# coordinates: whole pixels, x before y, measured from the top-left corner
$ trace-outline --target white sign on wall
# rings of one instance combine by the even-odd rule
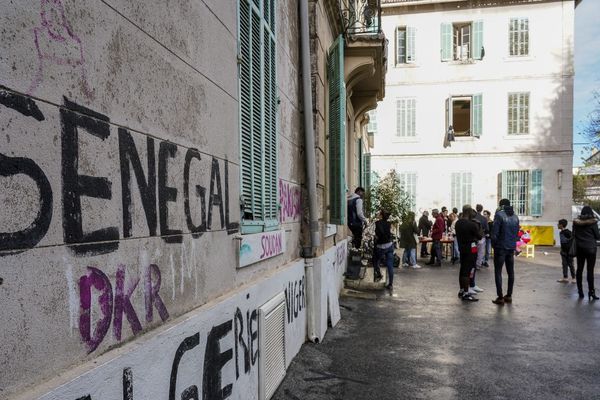
[[[256,234],[242,235],[240,250],[239,254],[240,258],[240,267],[244,267],[255,263],[284,253],[285,251],[285,230],[277,230],[279,231],[265,232]]]

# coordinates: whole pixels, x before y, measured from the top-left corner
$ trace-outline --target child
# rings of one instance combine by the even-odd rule
[[[572,232],[566,228],[568,223],[565,219],[558,220],[558,228],[560,231],[559,237],[560,237],[561,250],[560,252],[562,261],[563,273],[563,278],[558,280],[557,282],[565,283],[569,282],[568,275],[568,270],[570,270],[572,283],[576,282],[575,278],[575,274],[573,262],[573,258],[568,255],[570,245],[572,237]]]

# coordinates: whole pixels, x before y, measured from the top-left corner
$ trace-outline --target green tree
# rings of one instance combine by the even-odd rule
[[[586,203],[586,195],[585,190],[587,186],[587,180],[586,176],[580,175],[573,175],[573,201],[576,203]]]
[[[404,217],[412,208],[413,200],[409,194],[404,190],[396,170],[392,170],[382,178],[375,180],[372,185],[366,196],[365,207],[367,214],[370,218],[374,218],[382,208],[390,213],[390,222],[395,223],[401,222]]]

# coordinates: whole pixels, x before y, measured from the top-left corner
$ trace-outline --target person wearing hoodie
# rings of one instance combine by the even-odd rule
[[[365,189],[361,187],[357,187],[352,195],[347,198],[347,210],[348,226],[352,233],[353,237],[352,243],[355,249],[360,249],[362,244],[363,228],[367,221],[366,217],[364,216],[363,205],[363,198],[365,191]]]
[[[599,298],[595,295],[594,280],[594,268],[596,260],[597,242],[600,238],[600,233],[597,225],[598,221],[593,214],[592,208],[588,206],[584,206],[581,211],[581,215],[573,221],[573,235],[575,240],[577,265],[576,276],[579,299],[584,297],[582,282],[582,277],[584,266],[587,262],[587,270],[588,292],[589,300],[598,300]]]
[[[495,281],[497,293],[497,297],[493,302],[494,304],[501,305],[512,302],[512,295],[515,277],[514,274],[514,253],[518,239],[519,223],[519,218],[515,215],[514,210],[508,199],[502,199],[499,203],[499,210],[495,213],[491,236],[492,246],[494,250],[494,259]],[[502,269],[505,264],[508,276],[508,288],[505,296],[503,296],[502,283]]]

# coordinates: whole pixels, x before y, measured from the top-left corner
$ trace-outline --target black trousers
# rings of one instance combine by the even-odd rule
[[[503,296],[502,283],[502,269],[505,264],[508,276],[508,281],[507,296],[512,296],[513,289],[515,277],[514,272],[514,250],[510,250],[498,248],[494,248],[494,253],[495,285],[496,283],[497,294],[498,298]]]
[[[440,240],[433,240],[432,243],[430,262],[432,264],[436,263],[441,264],[442,257],[441,242]],[[437,262],[435,261],[437,258]]]
[[[470,276],[472,269],[475,269],[477,254],[473,254],[469,251],[460,251],[460,257],[459,284],[461,289],[465,291],[469,291]]]
[[[571,277],[575,279],[575,269],[573,263],[573,257],[571,257],[561,252],[562,267],[563,271],[563,276],[564,278],[568,278],[568,273],[570,269]]]
[[[425,242],[424,241],[421,245],[421,252],[420,250],[421,257],[425,257],[427,254],[427,243]]]
[[[576,275],[578,291],[581,293],[583,292],[582,282],[582,278],[584,266],[587,262],[587,274],[588,288],[590,292],[594,290],[594,270],[596,259],[596,248],[585,248],[577,247],[577,266]]]
[[[353,239],[352,242],[353,246],[357,249],[361,249],[363,231],[363,227],[361,223],[360,225],[353,225],[349,226],[350,229],[353,235]]]

